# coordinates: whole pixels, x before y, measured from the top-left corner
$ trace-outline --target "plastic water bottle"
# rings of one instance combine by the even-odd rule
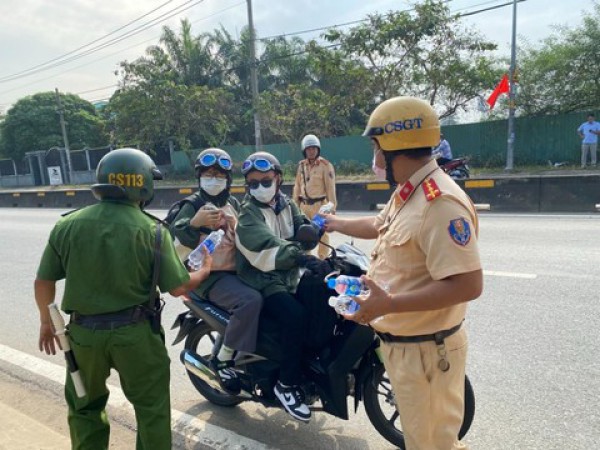
[[[317,214],[316,213],[312,220],[313,224],[317,226],[321,232],[324,232],[324,227],[327,220],[321,214],[330,214],[332,211],[334,206],[332,202],[325,203],[327,204],[322,205]]]
[[[195,271],[199,269],[202,265],[204,261],[204,254],[201,248],[205,247],[209,254],[212,254],[217,246],[220,244],[224,235],[224,231],[220,229],[210,233],[188,256],[188,265],[191,269]]]
[[[334,278],[330,278],[327,280],[327,284],[330,289],[334,289],[337,293],[341,295],[352,296],[357,296],[362,292],[366,290],[366,286],[360,278],[356,277],[349,276],[343,275]]]
[[[333,212],[334,205],[332,202],[328,202],[320,207],[318,214],[331,214],[332,210]]]
[[[352,314],[358,311],[360,307],[358,303],[349,296],[345,295],[339,295],[330,297],[328,302],[331,307],[333,307],[338,314]]]

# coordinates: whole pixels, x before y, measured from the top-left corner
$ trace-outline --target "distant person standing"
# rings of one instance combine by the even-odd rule
[[[440,142],[437,147],[435,147],[432,153],[436,159],[439,166],[441,166],[445,164],[453,159],[450,143],[445,139],[444,134],[440,133]]]
[[[332,212],[336,209],[335,173],[333,165],[328,161],[321,157],[321,146],[320,141],[315,135],[309,134],[304,137],[301,144],[302,152],[305,159],[301,160],[299,164],[294,185],[292,198],[298,205],[304,214],[311,220],[322,206],[329,202],[333,204]],[[329,253],[329,249],[324,245],[319,245],[318,252],[319,258],[324,259]],[[330,241],[327,234],[324,234],[320,240],[326,244]]]
[[[587,119],[587,121],[580,125],[577,131],[582,140],[581,153],[581,168],[585,168],[587,161],[587,154],[591,153],[591,166],[595,167],[597,163],[597,151],[598,135],[600,135],[600,123],[596,121],[593,113],[589,113]]]

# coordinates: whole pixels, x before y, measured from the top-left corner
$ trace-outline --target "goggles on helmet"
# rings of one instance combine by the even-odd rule
[[[202,156],[198,161],[202,167],[211,167],[217,164],[223,169],[227,171],[231,170],[232,166],[231,159],[224,156],[218,156],[211,153],[207,153]]]
[[[253,168],[261,172],[267,172],[271,170],[277,170],[274,164],[268,160],[263,158],[259,158],[251,161],[250,159],[244,161],[242,165],[242,174],[245,175],[250,172]]]

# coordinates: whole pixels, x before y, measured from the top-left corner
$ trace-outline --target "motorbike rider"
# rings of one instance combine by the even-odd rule
[[[299,163],[292,195],[293,200],[299,205],[301,210],[308,218],[312,219],[322,206],[329,202],[333,204],[332,212],[336,209],[335,171],[333,165],[321,156],[321,143],[317,136],[309,134],[302,139],[301,146],[304,158]],[[325,245],[329,243],[329,236],[325,235],[320,238],[323,244],[319,244],[318,253],[319,258],[324,259],[329,253],[329,248]]]
[[[274,393],[285,409],[295,419],[308,422],[312,414],[305,403],[304,394],[300,386],[301,378],[301,364],[307,320],[307,312],[303,304],[294,297],[300,277],[299,265],[316,271],[327,262],[305,253],[301,244],[292,240],[301,226],[310,222],[295,204],[279,190],[283,180],[281,165],[276,157],[266,152],[258,152],[251,155],[243,162],[242,169],[248,191],[241,207],[236,233],[236,243],[240,252],[237,267],[240,278],[263,294],[263,315],[279,325],[282,349],[279,379],[274,388]]]
[[[225,234],[220,245],[215,248],[210,276],[194,291],[200,296],[229,311],[231,315],[224,337],[224,341],[218,354],[210,360],[211,367],[218,376],[219,383],[224,390],[233,395],[239,394],[241,385],[238,375],[232,368],[234,351],[253,353],[256,348],[259,315],[262,307],[262,297],[260,293],[240,280],[236,273],[235,260],[236,256],[235,239],[235,228],[240,207],[238,200],[230,194],[233,164],[228,153],[219,148],[209,148],[199,154],[195,162],[195,175],[199,183],[199,189],[195,195],[199,198],[185,202],[171,224],[171,233],[183,246],[193,249],[211,232],[217,229],[223,229]],[[215,205],[211,208],[196,207],[203,204]]]
[[[157,241],[157,220],[143,212],[154,196],[153,180],[162,178],[152,159],[140,150],[128,148],[111,151],[102,158],[97,168],[97,184],[92,186],[92,192],[99,202],[68,214],[58,221],[51,232],[38,269],[34,287],[40,318],[39,349],[49,354],[55,354],[56,348],[48,307],[55,299],[57,280],[66,279],[61,309],[71,317],[68,327],[71,348],[80,370],[87,395],[81,399],[77,396],[71,377],[67,377],[65,396],[69,411],[69,426],[73,449],[109,448],[109,426],[105,408],[110,395],[105,383],[112,368],[118,372],[125,395],[134,406],[137,422],[137,448],[170,450],[172,445],[169,386],[170,380],[169,358],[164,343],[164,336],[151,287],[153,283],[155,254],[160,255],[157,288],[177,297],[194,288],[208,276],[212,261],[210,254],[205,254],[206,264],[200,270],[189,274],[179,259],[165,229],[161,233],[161,240]]]
[[[376,166],[385,170],[388,182],[396,188],[383,211],[376,217],[352,218],[326,216],[326,229],[365,239],[376,239],[370,268],[365,280],[370,293],[364,297],[356,297],[361,309],[346,318],[372,326],[381,338],[385,367],[392,384],[408,450],[442,450],[466,448],[457,438],[463,420],[465,371],[467,340],[463,324],[467,302],[481,296],[483,281],[477,241],[478,219],[474,206],[467,195],[431,158],[432,148],[439,142],[440,130],[438,117],[428,103],[412,97],[395,97],[380,104],[371,114],[364,135],[371,138],[374,146]],[[388,286],[387,291],[380,286],[384,281]]]
[[[440,133],[440,139],[439,143],[432,152],[432,155],[436,158],[437,162],[440,167],[449,162],[453,159],[450,143],[444,138],[444,133]]]

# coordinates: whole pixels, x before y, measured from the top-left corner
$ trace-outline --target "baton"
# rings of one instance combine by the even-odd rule
[[[59,341],[63,350],[70,375],[74,385],[77,396],[81,398],[86,396],[86,392],[74,354],[70,347],[64,320],[55,303],[52,303],[48,305],[51,320],[55,335]]]

